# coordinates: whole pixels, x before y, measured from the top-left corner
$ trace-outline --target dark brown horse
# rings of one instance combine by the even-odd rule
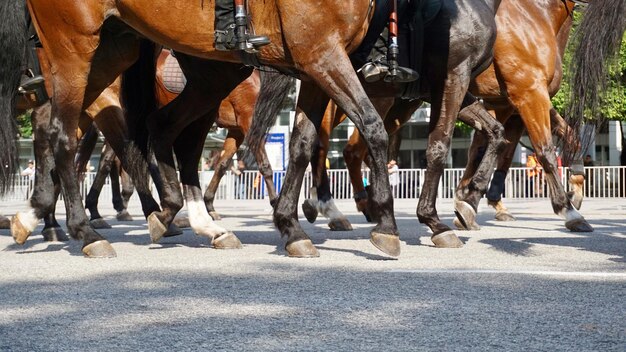
[[[260,87],[259,74],[255,72],[230,93],[228,97],[221,103],[218,115],[215,122],[217,126],[228,130],[223,149],[215,165],[215,172],[205,192],[204,200],[210,216],[215,220],[219,220],[220,216],[214,209],[213,201],[221,179],[228,169],[228,163],[241,145],[252,123],[253,110]],[[111,182],[114,208],[118,211],[116,218],[122,220],[130,218],[125,207],[132,192],[132,182],[128,179],[128,174],[121,168],[113,150],[107,144],[103,151],[97,173],[92,186],[86,198],[85,205],[91,216],[91,226],[97,229],[110,227],[102,218],[97,210],[99,194],[106,178],[111,171]],[[184,88],[184,77],[176,60],[169,50],[162,50],[157,61],[156,78],[156,86],[159,106],[164,106],[176,98],[180,92],[177,88]],[[259,169],[265,181],[270,201],[272,203],[277,196],[273,181],[273,173],[263,145],[255,151]],[[82,147],[82,140],[77,158],[84,162],[91,155],[92,149]],[[114,182],[118,175],[122,176],[122,187],[120,192],[119,182]],[[168,78],[174,83],[165,83]],[[180,223],[175,221],[177,225],[182,227]]]
[[[187,73],[195,73],[205,81],[202,93],[186,89],[181,95],[190,95],[193,100],[211,98],[199,115],[209,114],[214,117],[220,101],[237,85],[251,74],[251,69],[242,69],[237,53],[216,52],[212,45],[214,10],[210,3],[189,3],[184,6],[172,6],[170,1],[121,1],[113,2],[89,1],[70,3],[60,0],[49,1],[29,0],[28,5],[38,33],[52,68],[53,101],[51,141],[60,178],[64,187],[64,198],[68,203],[68,226],[75,237],[83,239],[85,253],[89,256],[109,256],[115,253],[108,242],[90,227],[82,206],[71,158],[75,154],[76,140],[68,137],[75,133],[81,111],[93,103],[103,90],[136,61],[140,50],[140,41],[134,30],[152,40],[186,54],[219,61],[197,63],[198,59],[188,56],[181,65]],[[358,45],[367,27],[370,2],[365,0],[347,3],[331,1],[302,1],[297,3],[280,0],[274,2],[250,2],[251,21],[258,31],[269,35],[272,43],[261,50],[258,58],[265,64],[300,73],[311,80],[304,85],[303,95],[314,96],[325,93],[342,107],[366,138],[375,157],[372,182],[376,187],[371,201],[377,208],[378,224],[372,232],[373,239],[385,252],[396,253],[400,247],[385,167],[387,138],[378,115],[364,93],[346,55]],[[185,137],[198,137],[206,133],[188,121],[182,122],[169,118],[168,112],[177,109],[175,100],[171,109],[156,117],[151,128],[163,145],[152,144],[163,179],[162,212],[155,207],[149,222],[151,233],[155,239],[162,234],[182,205],[182,197],[175,175],[171,150],[188,146],[185,141],[176,139],[186,128]],[[196,173],[181,167],[181,179],[190,208],[190,220],[196,232],[213,238],[216,244],[233,239],[234,235],[215,227],[203,204]],[[5,34],[12,39],[23,36],[23,0],[4,1],[9,11],[1,11],[3,24],[12,29]],[[11,59],[21,54],[23,42],[7,44],[3,39],[0,61],[12,64],[2,67],[13,74],[1,76],[10,88],[18,85]],[[301,120],[306,116],[316,121],[311,126],[318,125],[321,120],[320,102],[315,99],[300,102]],[[288,246],[308,251],[313,246],[304,232],[295,231],[289,234]],[[197,160],[197,152],[177,156],[182,166]],[[12,129],[1,145],[9,147],[14,134]],[[11,158],[12,147],[1,159],[13,165]],[[9,92],[3,105],[10,107],[14,92]],[[324,8],[324,17],[313,16],[320,8]],[[132,174],[134,180],[141,179],[141,173]],[[41,218],[42,214],[33,214],[33,219]],[[286,204],[278,208],[284,211]]]

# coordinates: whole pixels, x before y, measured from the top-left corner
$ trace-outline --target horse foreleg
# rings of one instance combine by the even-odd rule
[[[307,165],[311,159],[313,146],[317,141],[317,130],[321,123],[329,98],[316,86],[311,82],[303,81],[301,87],[296,110],[296,119],[290,140],[289,162],[280,195],[275,206],[273,220],[281,235],[287,237],[286,249],[290,257],[318,257],[319,253],[308,236],[301,227],[297,215],[297,207],[300,191],[302,187],[304,173]]]
[[[276,202],[278,196],[274,185],[273,176],[273,171],[266,152],[264,143],[262,143],[260,147],[255,153],[256,159],[258,166],[259,171],[263,177],[266,187],[271,205],[274,206]]]
[[[134,191],[134,185],[130,176],[122,167],[120,159],[116,158],[112,167],[111,174],[111,178],[118,179],[118,174],[121,181],[121,204],[114,205],[116,210],[118,211],[116,218],[119,221],[133,221],[132,217],[128,211],[128,204],[131,197]]]
[[[459,113],[459,119],[473,128],[486,137],[487,143],[484,154],[474,160],[470,160],[469,164],[472,166],[473,175],[470,178],[464,175],[464,179],[458,185],[455,196],[455,212],[458,220],[457,224],[466,229],[473,230],[478,230],[480,227],[475,220],[478,204],[481,198],[487,190],[489,183],[497,157],[497,153],[501,150],[504,144],[504,130],[501,124],[487,112],[481,103],[477,101],[468,92],[464,102],[464,106]]]

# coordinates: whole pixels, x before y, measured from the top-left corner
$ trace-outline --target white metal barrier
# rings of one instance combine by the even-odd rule
[[[586,177],[584,191],[585,198],[605,198],[626,197],[626,167],[611,167],[599,166],[585,168]],[[267,197],[267,190],[263,178],[258,171],[245,171],[239,176],[228,171],[222,179],[216,193],[216,199],[262,199]],[[548,198],[549,194],[544,174],[540,173],[534,177],[529,177],[529,170],[525,168],[511,168],[505,181],[504,198]],[[399,169],[399,183],[392,189],[394,198],[403,199],[414,199],[418,198],[423,187],[425,169]],[[351,199],[353,195],[353,190],[347,170],[343,169],[328,170],[331,191],[335,199]],[[456,187],[462,177],[464,169],[445,169],[439,184],[438,193],[439,198],[449,199],[453,198]],[[27,177],[18,176],[13,190],[0,198],[0,200],[26,200],[32,191],[33,181]],[[81,185],[81,194],[85,197],[88,192],[96,173],[87,173]],[[311,171],[306,171],[302,189],[302,195],[309,197],[312,182]],[[111,202],[110,180],[108,178],[100,196],[100,202]],[[275,188],[280,192],[285,171],[275,171],[273,178]],[[213,175],[213,171],[199,172],[201,186],[205,189]],[[561,181],[568,191],[569,170],[563,167],[561,171]],[[362,183],[369,184],[370,171],[364,171]]]

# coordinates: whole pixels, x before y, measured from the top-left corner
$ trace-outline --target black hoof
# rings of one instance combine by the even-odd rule
[[[69,238],[63,229],[59,227],[49,227],[51,228],[46,228],[42,230],[42,235],[45,241],[51,242],[58,241],[62,242],[69,241]]]
[[[309,199],[308,199],[303,202],[302,207],[303,212],[306,218],[309,223],[314,223],[318,215],[318,213],[316,201]]]

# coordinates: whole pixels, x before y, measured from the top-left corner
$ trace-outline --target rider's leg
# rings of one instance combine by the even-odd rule
[[[215,0],[215,46],[217,50],[237,50],[254,51],[258,48],[270,43],[268,36],[260,36],[249,34],[247,26],[248,19],[247,18],[246,8],[244,0]]]

